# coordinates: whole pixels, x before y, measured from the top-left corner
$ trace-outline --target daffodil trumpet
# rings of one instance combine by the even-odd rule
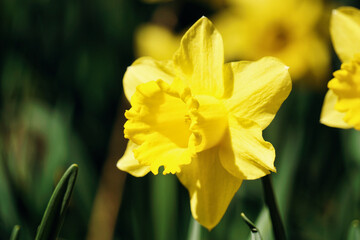
[[[139,58],[127,69],[123,80],[124,92],[132,107],[125,114],[127,121],[124,126],[125,137],[129,139],[127,150],[117,164],[118,168],[137,177],[143,176],[150,172],[158,175],[159,167],[163,167],[163,174],[176,174],[179,180],[189,190],[191,211],[194,218],[202,225],[210,230],[216,226],[224,214],[231,200],[244,180],[257,179],[277,170],[274,165],[275,151],[272,144],[263,139],[262,132],[271,122],[283,102],[291,92],[291,81],[287,66],[274,57],[266,57],[254,62],[243,61],[224,64],[224,54],[222,37],[212,24],[206,17],[201,17],[185,34],[171,61],[158,61],[148,57]]]

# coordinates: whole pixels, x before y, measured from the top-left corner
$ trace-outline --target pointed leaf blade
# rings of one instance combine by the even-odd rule
[[[262,240],[260,233],[257,228],[252,221],[248,218],[246,216],[244,213],[241,213],[241,216],[250,229],[251,233],[251,240]]]
[[[356,220],[352,221],[352,222],[348,232],[347,240],[355,240],[360,239],[360,222],[359,220]]]
[[[78,167],[76,164],[72,164],[63,175],[56,187],[50,199],[47,207],[44,214],[36,235],[35,240],[49,240],[56,239],[60,231],[62,224],[64,220],[65,213],[69,203],[77,176],[78,172]]]
[[[17,240],[19,239],[20,227],[19,225],[15,225],[12,231],[10,238],[10,240]]]

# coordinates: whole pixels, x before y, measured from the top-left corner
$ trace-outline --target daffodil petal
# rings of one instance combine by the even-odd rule
[[[146,175],[150,170],[150,167],[145,165],[141,165],[137,159],[134,156],[133,150],[140,147],[131,141],[129,141],[127,145],[127,147],[124,154],[117,163],[117,166],[120,170],[125,171],[136,177],[142,177]]]
[[[338,98],[334,93],[332,90],[328,90],[328,91],[325,97],[321,113],[320,120],[321,123],[330,127],[342,128],[345,129],[351,128],[352,126],[345,122],[344,119],[346,113],[344,113],[340,112],[335,109],[335,106],[338,100]]]
[[[134,150],[134,156],[139,162],[141,164],[150,166],[150,170],[156,175],[158,172],[159,167],[164,166],[163,174],[171,173],[174,174],[181,171],[181,165],[186,165],[190,163],[195,152],[188,148],[182,148],[177,145],[166,137],[156,132],[148,136],[147,140],[138,148]]]
[[[230,112],[236,116],[249,119],[260,125],[262,129],[266,128],[270,123],[283,102],[288,96],[291,90],[291,80],[288,71],[288,67],[277,59],[272,57],[266,57],[254,62],[247,62],[243,61],[230,63],[225,65],[225,78],[226,84],[231,85],[233,81],[232,96],[229,98],[223,101],[229,112]]]
[[[137,86],[143,83],[159,80],[160,79],[170,85],[174,78],[173,65],[172,61],[158,61],[153,59],[149,57],[143,57],[136,60],[132,65],[128,67],[125,73],[123,80],[123,86],[125,95],[130,102],[132,96],[135,92]]]
[[[174,55],[174,62],[179,74],[179,76],[190,88],[195,95],[201,94],[214,96],[220,98],[223,94],[224,85],[223,80],[223,69],[224,57],[223,42],[221,36],[210,21],[206,17],[202,17],[186,32],[181,41],[180,47]]]
[[[218,148],[215,147],[198,153],[197,159],[195,159],[188,165],[182,167],[181,172],[177,174],[178,177],[182,184],[188,189],[191,200],[190,203],[193,217],[202,225],[210,230],[218,224],[225,212],[232,198],[239,188],[243,180],[235,177],[225,170],[220,163],[218,152]]]
[[[275,155],[275,151],[271,143],[265,141],[262,136],[262,130],[260,126],[254,122],[248,119],[229,117],[229,130],[227,135],[225,135],[223,143],[221,145],[219,154],[222,166],[229,172],[238,178],[249,179],[258,179],[268,174],[272,171],[275,172],[276,170],[274,166]]]
[[[330,26],[330,31],[334,47],[337,54],[342,62],[346,62],[352,59],[356,53],[360,53],[360,10],[352,7],[342,7],[332,11]]]

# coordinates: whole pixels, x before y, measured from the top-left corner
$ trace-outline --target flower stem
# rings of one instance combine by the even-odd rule
[[[262,178],[262,182],[264,194],[265,202],[269,209],[273,228],[274,235],[276,240],[286,240],[286,238],[284,228],[279,212],[276,202],[276,201],[273,189],[271,177],[270,175],[267,175]]]
[[[191,216],[189,229],[188,236],[188,240],[200,240],[201,238],[201,227],[199,223],[192,217]]]

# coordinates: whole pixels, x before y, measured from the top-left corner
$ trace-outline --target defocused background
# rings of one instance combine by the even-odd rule
[[[8,239],[15,223],[21,226],[21,239],[33,239],[51,193],[62,174],[71,163],[79,164],[79,176],[61,234],[61,239],[187,239],[192,224],[187,191],[172,175],[135,178],[117,170],[115,165],[126,147],[122,126],[125,121],[122,113],[130,107],[123,94],[122,77],[126,69],[137,57],[148,55],[158,59],[169,59],[177,48],[183,32],[202,16],[207,16],[223,35],[226,61],[241,60],[255,60],[266,55],[278,56],[289,66],[294,83],[293,90],[273,122],[264,133],[264,138],[273,144],[277,152],[276,165],[278,172],[273,174],[274,186],[289,239],[345,239],[353,220],[360,218],[360,134],[353,130],[334,129],[319,124],[319,118],[327,82],[340,64],[332,48],[328,28],[331,9],[344,5],[360,7],[359,1],[267,0],[180,0],[166,1],[106,0],[100,1],[0,0],[0,224],[0,239]],[[264,206],[260,180],[244,182],[219,225],[211,232],[201,228],[201,239],[247,239],[249,231],[239,214],[243,212],[259,226],[264,239],[272,239],[271,224]]]

